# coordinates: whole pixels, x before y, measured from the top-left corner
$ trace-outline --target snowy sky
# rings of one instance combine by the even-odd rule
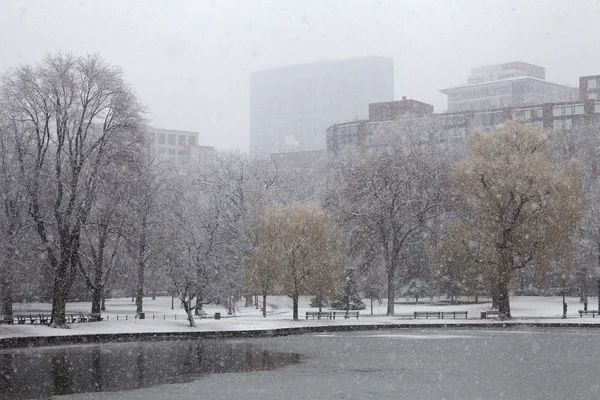
[[[546,66],[547,80],[577,86],[579,76],[600,73],[600,0],[463,0],[414,1],[392,0],[243,0],[181,1],[136,0],[74,1],[67,0],[37,1],[0,0],[0,72],[15,65],[34,63],[50,52],[61,51],[79,54],[98,52],[109,62],[121,66],[140,99],[147,106],[151,123],[158,128],[200,131],[200,143],[246,151],[249,143],[249,73],[260,69],[323,60],[375,55],[393,57],[395,65],[395,98],[405,96],[433,104],[438,112],[445,109],[446,97],[437,90],[465,83],[471,67],[518,60]]]

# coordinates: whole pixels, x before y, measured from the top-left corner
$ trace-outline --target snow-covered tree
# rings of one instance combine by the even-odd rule
[[[266,246],[270,251],[260,254],[264,257],[261,262],[276,266],[278,270],[276,275],[279,279],[278,286],[280,291],[291,298],[293,303],[293,319],[298,320],[298,304],[299,296],[303,294],[319,294],[323,296],[332,297],[339,292],[343,279],[344,256],[342,251],[340,231],[335,221],[318,206],[311,204],[298,204],[294,205],[267,209],[261,216],[258,227],[258,246]]]
[[[37,66],[24,66],[11,70],[3,77],[1,92],[10,128],[15,137],[19,167],[25,184],[30,214],[45,252],[52,273],[53,287],[51,326],[66,326],[65,305],[74,278],[81,241],[81,232],[93,206],[101,177],[100,170],[108,162],[115,148],[126,142],[138,142],[142,123],[141,108],[132,92],[124,81],[121,70],[110,65],[97,56],[76,57],[60,53],[48,56]]]
[[[474,135],[471,140],[471,158],[458,165],[454,173],[455,185],[465,208],[469,213],[468,226],[471,231],[476,232],[476,239],[492,259],[488,266],[491,279],[498,297],[498,305],[501,318],[510,318],[509,285],[515,271],[533,263],[537,268],[539,274],[543,274],[550,260],[559,260],[559,265],[569,265],[571,258],[571,240],[579,218],[582,191],[580,176],[574,165],[557,161],[551,139],[537,128],[516,122],[509,122],[489,133]]]
[[[427,222],[440,214],[443,205],[442,194],[444,187],[442,163],[434,162],[429,152],[419,146],[408,148],[398,148],[391,146],[366,157],[362,160],[347,164],[342,176],[342,185],[328,198],[328,207],[335,209],[346,226],[350,223],[371,241],[378,245],[370,248],[377,251],[386,268],[388,297],[387,315],[393,315],[397,275],[402,263],[402,252],[408,240],[426,228]]]

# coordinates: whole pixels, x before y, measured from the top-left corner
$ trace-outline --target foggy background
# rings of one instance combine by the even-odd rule
[[[600,0],[544,1],[522,0],[466,1],[306,1],[149,1],[20,1],[0,0],[0,73],[13,66],[39,62],[46,53],[60,51],[81,54],[97,52],[110,63],[120,66],[142,102],[147,105],[150,123],[157,128],[200,131],[199,144],[247,151],[249,140],[249,74],[254,71],[279,66],[373,55],[393,57],[395,67],[395,98],[407,97],[433,104],[437,113],[446,110],[446,97],[438,90],[465,83],[472,67],[519,60],[546,67],[546,80],[577,87],[579,76],[600,74]]]

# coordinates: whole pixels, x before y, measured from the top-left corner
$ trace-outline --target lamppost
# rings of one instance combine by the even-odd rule
[[[567,305],[565,297],[566,295],[565,290],[566,292],[565,285],[565,276],[563,273],[562,278],[562,292],[563,310],[563,314],[562,318],[565,319],[567,318]]]

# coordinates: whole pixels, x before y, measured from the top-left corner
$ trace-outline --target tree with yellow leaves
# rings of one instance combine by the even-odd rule
[[[502,319],[510,319],[509,285],[514,272],[531,264],[539,276],[543,276],[551,262],[559,263],[567,269],[570,263],[572,236],[577,225],[582,201],[582,188],[580,175],[574,164],[559,162],[555,154],[551,137],[535,127],[518,122],[509,122],[491,132],[474,135],[470,142],[471,157],[457,166],[454,172],[454,183],[465,211],[466,229],[476,234],[477,245],[484,249],[488,259],[485,264],[495,292],[498,297],[499,314]]]

